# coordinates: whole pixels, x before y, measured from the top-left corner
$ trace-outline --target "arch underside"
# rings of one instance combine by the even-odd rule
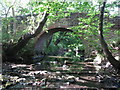
[[[58,28],[53,28],[46,31],[42,32],[37,41],[35,45],[35,49],[34,47],[35,52],[40,54],[44,49],[45,45],[45,42],[50,39],[50,38],[54,33],[59,32],[72,32],[72,30],[70,29],[60,27]]]

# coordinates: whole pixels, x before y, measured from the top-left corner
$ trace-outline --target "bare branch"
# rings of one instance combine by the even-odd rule
[[[45,12],[42,19],[37,28],[34,34],[33,33],[33,37],[37,36],[43,29],[44,26],[47,20],[47,16],[50,15],[46,12]]]

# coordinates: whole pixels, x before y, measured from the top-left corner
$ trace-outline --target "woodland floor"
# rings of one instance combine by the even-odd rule
[[[101,71],[101,72],[96,71],[96,70],[92,61],[82,62],[74,61],[67,60],[67,64],[65,65],[62,63],[60,63],[56,60],[50,60],[48,61],[42,61],[45,63],[41,64],[41,63],[32,64],[26,65],[28,64],[17,64],[6,62],[8,63],[3,63],[2,71],[3,77],[1,74],[0,79],[2,81],[2,85],[0,88],[4,90],[5,88],[6,90],[13,89],[26,90],[30,89],[35,89],[35,90],[39,88],[44,89],[48,88],[54,90],[62,90],[67,89],[71,90],[88,89],[92,89],[96,90],[101,89],[105,89],[109,90],[111,88],[115,88],[115,89],[119,88],[120,90],[120,82],[117,81],[120,81],[120,75],[116,74],[113,74],[110,72]]]

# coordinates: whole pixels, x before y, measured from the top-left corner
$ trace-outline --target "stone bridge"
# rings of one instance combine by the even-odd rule
[[[46,31],[42,32],[37,41],[35,45],[35,50],[37,54],[41,54],[44,49],[46,45],[45,42],[50,39],[53,34],[60,31],[61,32],[72,32],[72,30],[66,28],[60,27],[56,28],[54,28],[47,30],[47,33]]]
[[[42,50],[44,48],[44,44],[46,40],[50,38],[55,32],[62,31],[66,31],[68,32],[72,30],[69,30],[66,28],[78,25],[79,21],[77,18],[81,18],[79,17],[84,18],[82,17],[87,18],[89,18],[89,16],[87,16],[87,13],[71,13],[69,17],[68,15],[66,18],[63,18],[59,20],[56,20],[58,21],[54,23],[50,25],[49,24],[48,31],[49,29],[50,31],[46,32],[42,32],[38,39],[36,44],[35,47],[36,50]],[[26,29],[26,28],[29,24],[29,22],[27,22],[24,24],[22,24],[22,21],[27,21],[27,18],[32,16],[30,15],[27,15],[23,16],[18,16],[16,17],[17,27],[18,25],[17,29],[20,30],[18,29],[22,30]],[[114,30],[120,30],[120,16],[117,16],[113,18],[105,18],[106,21],[107,19],[107,21],[112,23],[114,24],[116,24],[109,29]],[[112,34],[112,33],[111,31],[109,36],[114,37],[112,36],[116,36]],[[10,26],[10,29],[13,25],[12,21],[9,26]],[[34,17],[37,17],[38,14],[33,14]],[[57,29],[55,30],[55,29],[55,28],[59,28],[57,31]],[[59,29],[62,28],[61,30]],[[51,31],[54,30],[55,31]]]
[[[63,18],[56,22],[50,25],[49,25],[47,34],[46,32],[45,32],[40,35],[35,46],[35,50],[39,51],[39,52],[43,50],[45,45],[44,43],[47,41],[45,40],[47,40],[55,33],[59,31],[67,31],[68,32],[72,30],[69,30],[66,28],[78,25],[79,21],[77,18],[81,18],[79,17],[84,18],[89,18],[86,13],[71,13],[71,15],[65,18]],[[106,20],[114,24],[116,24],[109,29],[113,30],[119,30],[120,28],[119,29],[120,25],[120,17],[116,17],[114,18],[110,19],[112,18],[105,18],[105,20]],[[111,33],[111,37],[108,38],[110,38],[114,36],[112,33],[113,32],[109,32],[110,35]],[[60,29],[57,29],[58,28]],[[55,31],[52,31],[53,30]]]
[[[71,13],[70,16],[65,17],[67,18],[63,18],[52,24],[47,28],[50,29],[58,27],[64,27],[65,28],[74,26],[78,24],[80,22],[75,18],[78,18],[83,17],[81,18],[86,17],[90,17],[86,15],[88,14],[86,13]],[[29,19],[28,18],[32,17],[31,16],[29,13],[28,15],[20,16],[16,16],[16,20],[18,28],[17,26],[18,31],[19,29],[23,30],[26,29],[26,26],[29,25],[29,22],[25,22]],[[106,20],[107,18],[108,22],[114,23],[112,24],[116,24],[110,28],[113,29],[120,29],[120,16],[117,16],[113,18],[108,18],[107,16]],[[12,28],[13,27],[13,23],[12,20],[9,26]],[[34,14],[32,15],[36,18],[38,15],[39,14]],[[22,23],[23,20],[25,23]]]

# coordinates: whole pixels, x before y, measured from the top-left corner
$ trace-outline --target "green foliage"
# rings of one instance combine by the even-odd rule
[[[44,54],[53,55],[57,55],[57,52],[59,48],[53,43],[55,42],[50,42],[52,43],[48,46],[50,47],[45,48],[44,52],[46,53]]]
[[[31,2],[30,4],[32,7],[32,12],[35,13],[40,13],[46,11],[49,13],[50,13],[49,18],[52,19],[50,18],[54,19],[53,18],[56,20],[60,18],[62,18],[68,14],[64,14],[63,12],[67,12],[67,8],[69,5],[69,3],[65,2],[67,3],[61,2],[56,2],[58,1],[54,2]]]
[[[17,15],[25,15],[29,14],[32,15],[28,18],[24,20],[24,19],[20,21],[15,18],[11,17],[6,17],[2,19],[2,42],[4,43],[13,42],[11,43],[16,43],[21,36],[29,32],[32,33],[33,33],[39,22],[42,17],[43,12],[46,11],[49,13],[48,19],[44,29],[47,29],[48,26],[55,23],[63,18],[67,17],[68,19],[72,12],[73,13],[83,13],[87,14],[85,16],[74,18],[79,21],[78,25],[77,25],[70,27],[69,28],[73,30],[73,33],[57,33],[53,35],[52,41],[49,47],[47,48],[45,48],[45,52],[48,53],[53,53],[58,52],[58,49],[63,48],[69,50],[63,55],[68,56],[77,57],[74,51],[77,46],[79,50],[85,50],[86,48],[84,44],[84,41],[88,42],[85,44],[91,49],[100,49],[98,34],[98,27],[99,22],[98,18],[99,10],[93,4],[86,2],[61,2],[56,0],[55,2],[42,1],[40,2],[33,0],[28,4],[28,7],[19,7],[18,10],[16,10]],[[109,37],[108,32],[109,34],[110,29],[108,28],[114,25],[110,23],[109,24],[107,20],[104,23],[104,35],[107,37]],[[32,47],[33,49],[34,40],[32,41],[23,49],[22,52],[26,52],[31,50]],[[18,22],[17,25],[16,32],[14,33],[13,29],[13,25],[12,27],[14,21]],[[111,6],[110,4],[107,5],[108,9],[110,8],[108,7],[117,7],[117,5],[114,5],[118,2],[114,2]],[[56,47],[55,43],[59,38],[60,40],[60,42],[59,42]],[[108,11],[107,9],[108,13],[105,14],[105,17],[108,17],[109,15],[109,10]],[[114,34],[119,33],[120,33],[119,31],[115,30]],[[37,16],[33,16],[33,14],[40,14]],[[22,27],[22,29],[21,30],[18,26]],[[80,56],[81,55],[77,56],[80,57]],[[19,25],[22,24],[21,26]],[[72,22],[71,20],[70,22]]]
[[[48,54],[60,54],[66,56],[77,58],[81,56],[81,55],[80,53],[77,57],[76,56],[75,50],[77,46],[79,50],[84,50],[84,47],[81,40],[78,36],[76,36],[73,34],[69,32],[70,33],[57,32],[59,33],[55,33],[52,39],[51,43],[49,47],[45,49],[45,52]],[[58,41],[59,40],[59,43],[57,45],[55,44],[57,40]],[[63,49],[60,53],[59,49]]]
[[[14,20],[16,20],[12,17],[8,17],[10,18],[3,18],[2,21],[2,43],[8,43],[9,42],[16,43],[21,36],[29,32],[29,30],[16,30],[16,31],[14,34],[13,27],[13,23],[12,25],[13,21]],[[16,29],[17,29],[17,28],[16,27]]]
[[[19,7],[19,12],[18,10],[19,15],[23,15],[30,14],[30,10],[27,8]]]

